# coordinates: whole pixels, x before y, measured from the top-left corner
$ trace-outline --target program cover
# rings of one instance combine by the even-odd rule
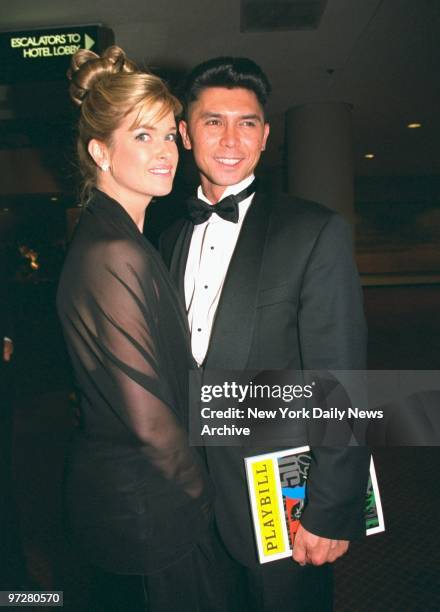
[[[254,527],[260,563],[264,563],[291,556],[292,548],[305,501],[307,476],[310,463],[310,447],[304,446],[246,458],[245,462]],[[371,535],[385,530],[382,508],[373,459],[371,459],[369,479],[366,494],[365,508],[366,534]]]

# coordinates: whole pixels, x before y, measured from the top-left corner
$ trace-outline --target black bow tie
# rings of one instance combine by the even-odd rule
[[[239,211],[238,204],[255,192],[257,184],[257,180],[255,179],[250,185],[236,195],[231,194],[214,205],[210,205],[204,201],[194,196],[188,199],[187,203],[189,216],[195,225],[201,224],[208,220],[213,213],[217,214],[226,221],[237,223],[239,219]]]

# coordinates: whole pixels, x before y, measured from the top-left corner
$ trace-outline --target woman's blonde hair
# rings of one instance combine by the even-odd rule
[[[111,46],[100,56],[89,50],[81,49],[74,54],[67,75],[70,82],[69,93],[74,103],[82,108],[78,126],[77,151],[79,166],[83,181],[82,192],[82,200],[87,202],[91,188],[96,185],[97,167],[88,150],[89,142],[94,138],[110,146],[113,133],[118,127],[126,115],[135,110],[139,111],[132,129],[145,124],[150,125],[161,119],[170,112],[179,115],[182,109],[180,102],[172,95],[163,81],[157,76],[139,70],[134,63],[127,58],[121,47]]]

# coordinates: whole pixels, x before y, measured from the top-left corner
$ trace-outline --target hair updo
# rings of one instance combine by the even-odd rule
[[[150,124],[161,119],[168,113],[180,114],[182,109],[180,102],[170,92],[163,81],[157,76],[139,70],[134,63],[127,58],[121,47],[111,46],[100,56],[89,50],[81,49],[74,54],[67,75],[70,82],[69,92],[72,100],[81,110],[78,128],[77,151],[79,166],[83,181],[82,196],[83,202],[89,198],[91,188],[96,185],[97,167],[88,150],[88,144],[93,138],[110,145],[113,133],[128,114],[136,109],[138,113],[133,129],[145,123]]]

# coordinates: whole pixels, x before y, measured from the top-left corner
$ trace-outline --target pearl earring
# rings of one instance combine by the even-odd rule
[[[108,171],[110,166],[109,165],[106,161],[101,167],[101,169],[103,172],[107,172]]]

